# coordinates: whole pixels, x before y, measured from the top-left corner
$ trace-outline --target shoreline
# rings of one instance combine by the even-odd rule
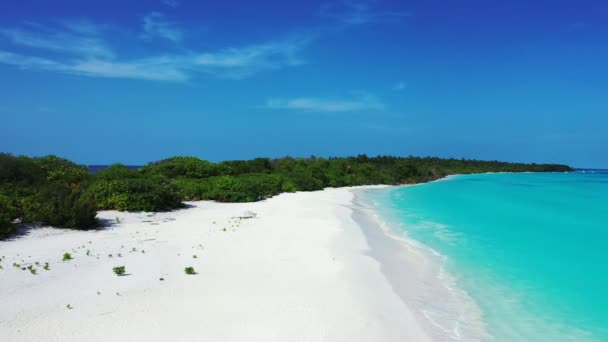
[[[189,202],[189,208],[165,213],[130,213],[111,211],[100,212],[100,218],[113,223],[104,229],[93,231],[79,231],[40,227],[10,241],[0,241],[0,254],[7,257],[1,262],[0,305],[5,309],[0,311],[0,338],[13,341],[43,340],[56,341],[159,340],[258,341],[429,341],[433,340],[416,316],[415,310],[400,298],[382,271],[382,265],[371,256],[370,244],[361,226],[353,219],[354,187],[282,194],[266,201],[246,203]],[[31,266],[50,262],[50,271],[37,266],[37,275],[10,265]],[[127,276],[119,277],[112,273],[112,267],[126,265]],[[238,219],[246,210],[258,213],[254,219]],[[190,276],[183,273],[186,266],[193,266],[198,274]],[[61,255],[69,251],[75,259],[61,262]]]
[[[414,309],[419,322],[434,340],[443,341],[474,341],[487,340],[489,336],[482,321],[480,308],[465,291],[457,287],[451,275],[443,269],[447,258],[434,250],[407,237],[404,232],[397,231],[378,213],[376,208],[363,195],[373,187],[353,188],[352,215],[365,235],[370,249],[368,255],[380,263],[382,272],[394,290],[407,306]],[[450,176],[435,181],[448,180]],[[390,186],[380,188],[394,188]]]

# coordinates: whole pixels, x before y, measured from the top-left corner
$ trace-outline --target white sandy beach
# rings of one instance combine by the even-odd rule
[[[370,341],[431,341],[423,322],[395,291],[382,272],[379,262],[369,255],[369,245],[365,235],[351,216],[352,189],[344,188],[305,193],[283,194],[263,202],[236,204],[193,202],[188,209],[165,213],[150,214],[144,213],[100,212],[99,217],[109,223],[109,227],[96,231],[74,231],[39,227],[12,241],[0,241],[0,255],[5,257],[0,264],[0,340],[5,341]],[[25,268],[39,261],[36,275],[11,265],[16,262]],[[118,277],[112,271],[112,267],[125,265],[128,276]],[[250,219],[234,219],[247,211],[255,212],[257,217]],[[188,266],[194,267],[197,275],[186,275],[183,269]],[[69,251],[75,259],[63,262],[62,255]],[[41,268],[47,261],[51,270]]]

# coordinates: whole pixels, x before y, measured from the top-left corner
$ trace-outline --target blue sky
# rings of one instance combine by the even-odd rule
[[[339,156],[359,154],[428,155],[533,162],[560,162],[582,167],[608,167],[608,2],[604,1],[317,1],[222,1],[156,0],[132,2],[116,1],[24,1],[4,3],[0,15],[0,151],[31,155],[58,154],[82,163],[113,163],[140,164],[174,155],[193,155],[214,161],[262,156]]]

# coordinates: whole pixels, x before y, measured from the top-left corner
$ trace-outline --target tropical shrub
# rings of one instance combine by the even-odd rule
[[[0,194],[0,236],[10,234],[14,229],[13,222],[18,216],[18,215],[13,202],[10,198],[4,195]]]
[[[192,178],[205,178],[217,175],[219,174],[219,169],[215,164],[195,157],[173,157],[171,158],[152,163],[138,170],[142,174],[162,175],[163,176],[171,179],[179,177]]]
[[[161,177],[145,177],[139,176],[134,178],[112,179],[113,180],[99,179],[95,179],[91,185],[87,188],[87,194],[94,198],[97,202],[97,209],[112,209],[122,211],[163,211],[181,207],[181,198],[174,184]]]
[[[113,268],[113,272],[118,276],[123,276],[126,272],[125,266],[118,266]]]

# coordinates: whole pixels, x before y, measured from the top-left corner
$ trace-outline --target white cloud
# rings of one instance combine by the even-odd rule
[[[289,40],[283,41],[271,42],[235,48],[229,48],[216,51],[181,54],[172,54],[128,60],[122,60],[91,57],[84,57],[62,62],[46,58],[32,57],[0,50],[0,63],[12,65],[25,69],[55,71],[93,77],[121,78],[179,82],[188,80],[195,74],[206,74],[221,78],[236,79],[241,79],[262,71],[279,69],[304,63],[296,54],[307,44],[307,40]]]
[[[353,1],[345,0],[337,4],[323,6],[321,9],[321,15],[335,19],[347,26],[361,25],[382,22],[399,22],[402,18],[412,16],[412,12],[396,11],[376,11],[370,6],[369,2],[363,1]]]
[[[273,98],[266,101],[265,108],[274,109],[299,110],[299,111],[332,113],[347,112],[354,112],[368,110],[383,110],[386,106],[375,97],[368,94],[360,94],[359,97],[351,99],[326,99],[307,97],[303,97],[288,99]]]
[[[170,40],[170,41],[177,42],[181,41],[183,35],[181,31],[177,28],[175,23],[168,21],[163,13],[157,12],[152,12],[144,16],[142,20],[142,28],[144,32],[143,37],[147,39],[151,39],[155,37],[158,37]]]
[[[34,57],[30,57],[5,51],[0,51],[0,63],[12,65],[16,66],[22,69],[29,69],[50,70],[61,71],[65,68],[62,64],[54,61],[43,58]]]
[[[113,56],[113,52],[99,37],[92,35],[83,35],[70,31],[52,30],[48,29],[37,32],[30,31],[14,28],[0,28],[0,35],[8,39],[14,44],[34,48],[87,56],[108,57]]]
[[[69,66],[69,71],[73,73],[88,76],[92,76],[112,78],[122,78],[146,80],[167,81],[184,81],[188,79],[188,75],[172,58],[152,58],[123,62],[106,61],[100,60],[90,60],[79,62],[73,65]]]
[[[174,0],[164,0],[160,1],[165,5],[174,8],[178,6],[179,6],[179,2]]]
[[[408,85],[404,82],[402,82],[400,81],[393,86],[393,90],[398,91],[404,91],[407,86]]]
[[[263,71],[276,70],[305,64],[301,51],[321,34],[321,29],[312,29],[283,40],[273,40],[252,44],[208,50],[193,49],[183,45],[183,34],[176,23],[167,20],[163,13],[151,12],[142,18],[141,32],[133,34],[119,28],[101,25],[83,19],[54,21],[57,25],[50,27],[37,24],[28,24],[21,28],[10,28],[0,27],[0,44],[9,39],[12,44],[30,48],[17,53],[4,44],[4,51],[0,50],[0,63],[24,69],[51,71],[93,77],[124,78],[148,80],[182,82],[201,74],[230,79],[242,79]],[[372,98],[336,101],[305,98],[286,100],[274,100],[270,105],[331,112],[379,108],[381,104]],[[352,25],[403,17],[403,13],[373,11],[369,6],[359,2],[344,2],[347,11],[340,14],[332,9],[327,10],[326,14],[335,18],[339,23]],[[166,39],[175,43],[171,50],[144,51],[141,47],[126,52],[140,51],[139,55],[126,57],[121,50],[114,51],[107,42],[108,32],[124,34],[124,39],[141,43],[141,38],[149,39],[158,38]],[[176,0],[164,0],[167,6],[177,6]],[[152,49],[151,44],[144,44],[143,49]]]

